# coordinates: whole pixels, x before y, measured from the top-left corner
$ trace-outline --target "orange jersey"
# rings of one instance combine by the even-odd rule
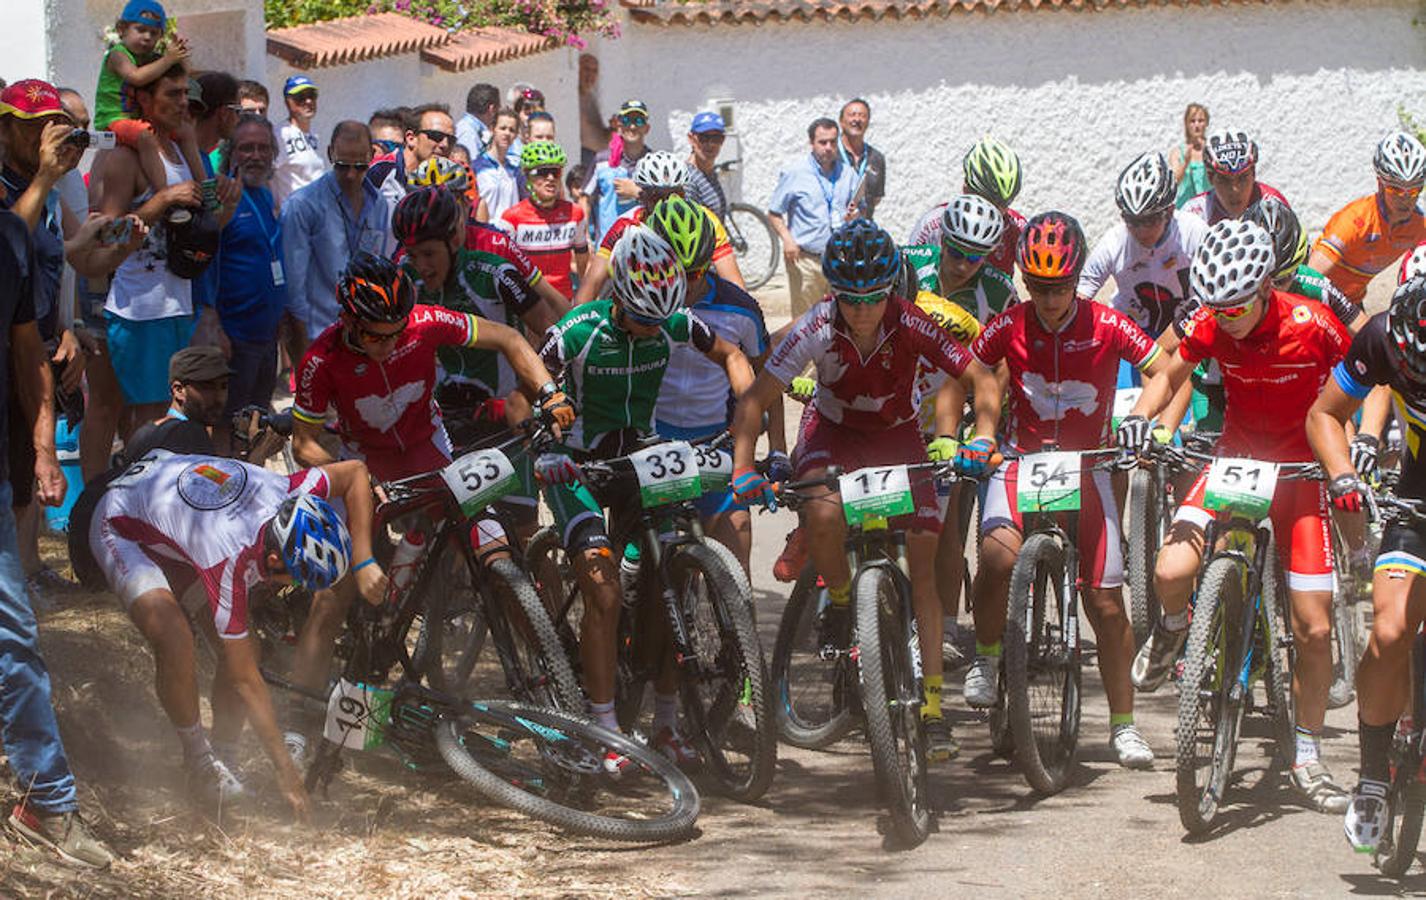
[[[1348,203],[1330,218],[1314,248],[1328,256],[1335,263],[1327,277],[1350,299],[1359,305],[1362,301],[1369,281],[1426,238],[1426,218],[1419,205],[1411,218],[1401,224],[1390,224],[1377,194],[1371,194]]]

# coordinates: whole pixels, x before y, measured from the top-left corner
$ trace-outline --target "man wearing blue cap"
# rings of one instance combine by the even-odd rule
[[[298,74],[287,78],[283,93],[289,116],[288,122],[281,126],[278,136],[278,152],[273,174],[271,188],[275,199],[280,206],[292,192],[317,180],[326,170],[326,163],[319,151],[317,138],[311,129],[317,110],[318,89],[307,76]]]
[[[714,167],[725,139],[726,126],[723,118],[716,112],[705,111],[694,115],[688,135],[691,152],[689,159],[689,178],[686,191],[687,198],[702,205],[721,219],[725,218],[727,210],[727,201]]]

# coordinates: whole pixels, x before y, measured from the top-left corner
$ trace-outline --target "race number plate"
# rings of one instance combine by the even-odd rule
[[[484,449],[465,454],[447,466],[442,471],[442,476],[460,505],[463,514],[467,517],[473,517],[491,503],[505,496],[518,487],[519,480],[508,457],[499,449]]]
[[[1068,511],[1077,510],[1081,507],[1081,454],[1077,452],[1043,452],[1022,457],[1019,463],[1017,477],[1017,503],[1020,513]]]
[[[1117,429],[1122,419],[1128,416],[1142,393],[1142,388],[1138,387],[1116,389],[1112,414],[1112,427]]]
[[[915,512],[915,505],[910,488],[908,468],[904,465],[886,467],[867,467],[839,476],[839,486],[845,518],[850,525],[861,525],[869,518],[885,518]]]
[[[694,447],[701,485],[702,492],[720,491],[727,488],[731,481],[733,464],[730,450],[699,445]]]
[[[324,735],[327,739],[347,749],[369,750],[385,744],[386,727],[390,719],[390,706],[394,691],[387,689],[375,688],[341,679],[333,689],[329,699]]]
[[[1210,510],[1231,512],[1257,521],[1267,516],[1273,497],[1279,470],[1279,464],[1244,458],[1221,458],[1214,460],[1209,469],[1204,498],[1204,507]]]
[[[665,443],[631,454],[629,458],[635,469],[640,489],[641,501],[645,508],[686,500],[696,499],[702,492],[699,474],[699,466],[693,449],[687,442],[675,441]]]

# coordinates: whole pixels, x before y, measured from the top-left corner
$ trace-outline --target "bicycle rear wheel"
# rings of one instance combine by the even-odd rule
[[[781,245],[776,233],[763,211],[752,205],[743,203],[734,203],[729,205],[724,221],[747,291],[752,292],[765,285],[776,273]]]
[[[1296,738],[1295,706],[1293,692],[1293,678],[1294,654],[1291,632],[1285,612],[1285,600],[1287,596],[1281,576],[1275,548],[1269,548],[1261,581],[1261,614],[1266,623],[1266,674],[1265,681],[1278,757],[1285,769],[1290,770],[1295,762]]]
[[[1009,612],[1003,648],[1008,694],[1008,709],[1017,759],[1029,784],[1040,793],[1053,794],[1066,788],[1076,755],[1081,706],[1081,677],[1079,653],[1065,634],[1071,624],[1063,619],[1065,552],[1055,535],[1044,533],[1031,535],[1025,542],[1012,571],[1009,592]]]
[[[1232,773],[1246,700],[1236,685],[1242,661],[1237,657],[1241,645],[1240,626],[1246,572],[1242,562],[1222,556],[1208,563],[1196,596],[1179,689],[1178,723],[1176,730],[1176,795],[1181,822],[1190,833],[1200,833],[1210,828]]]
[[[1421,781],[1423,738],[1421,731],[1403,732],[1399,726],[1392,748],[1391,761],[1394,769],[1388,796],[1389,821],[1384,837],[1375,855],[1374,863],[1383,874],[1393,877],[1404,875],[1415,859],[1426,811],[1426,785]],[[1414,721],[1418,723],[1426,705],[1420,695],[1426,688],[1426,655],[1426,635],[1418,634],[1413,642],[1411,671],[1413,698],[1411,704]]]
[[[690,834],[699,812],[700,801],[693,783],[670,762],[642,744],[593,723],[556,710],[494,701],[472,702],[453,715],[443,717],[435,724],[435,741],[440,754],[455,772],[489,799],[573,832],[614,840],[648,842],[672,841]],[[630,767],[616,780],[604,773],[602,761],[609,750],[629,758]]]
[[[920,713],[922,698],[921,681],[912,657],[916,633],[909,627],[910,605],[895,577],[884,566],[873,566],[859,573],[855,581],[856,640],[858,649],[863,706],[879,793],[888,807],[894,835],[909,847],[924,843],[932,828],[925,740]]]
[[[765,659],[753,626],[748,598],[740,589],[737,578],[725,567],[720,556],[699,542],[676,546],[668,563],[669,576],[683,612],[696,669],[684,666],[680,675],[684,711],[704,755],[707,769],[728,796],[748,803],[764,794],[774,775],[776,760],[776,727],[767,690],[768,680]]]
[[[1138,467],[1130,473],[1128,496],[1129,525],[1125,572],[1130,596],[1130,613],[1136,647],[1142,647],[1161,613],[1160,604],[1154,591],[1153,574],[1156,558],[1163,539],[1163,512],[1161,508],[1164,501],[1152,472]]]
[[[827,602],[825,592],[818,588],[816,569],[809,564],[796,581],[781,619],[773,652],[770,674],[772,681],[779,732],[783,741],[800,748],[823,749],[844,738],[854,725],[850,709],[855,689],[854,667],[849,653],[839,653],[831,659],[822,659],[817,625],[822,606]]]

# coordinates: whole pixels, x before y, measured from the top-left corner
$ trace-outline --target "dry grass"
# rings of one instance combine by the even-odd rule
[[[178,744],[152,692],[152,656],[110,595],[82,596],[41,618],[42,647],[52,675],[55,701],[71,764],[80,783],[82,810],[121,857],[110,872],[94,873],[63,867],[52,854],[5,831],[0,838],[0,895],[23,897],[394,897],[537,896],[620,897],[687,892],[688,888],[670,877],[666,861],[654,862],[648,854],[559,834],[543,824],[491,805],[444,769],[414,773],[389,756],[351,754],[327,801],[317,800],[313,829],[293,825],[276,790],[267,762],[249,733],[245,739],[244,778],[257,795],[253,803],[216,821],[197,813],[185,802]],[[45,541],[46,554],[57,565],[63,558],[57,544]]]

